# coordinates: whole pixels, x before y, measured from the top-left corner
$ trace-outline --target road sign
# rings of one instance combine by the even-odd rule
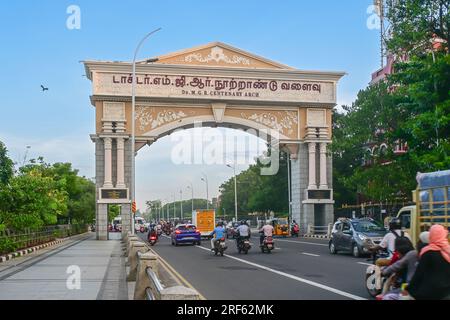
[[[136,202],[133,202],[132,205],[132,212],[135,213],[136,213],[137,209],[136,206]]]

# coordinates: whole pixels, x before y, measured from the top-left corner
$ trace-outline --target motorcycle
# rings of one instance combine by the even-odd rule
[[[249,239],[241,239],[238,243],[238,253],[244,252],[244,254],[248,254],[248,252],[251,248],[251,244]]]
[[[372,261],[373,265],[368,266],[366,270],[365,281],[366,288],[368,292],[371,297],[375,298],[383,293],[388,291],[391,289],[389,285],[391,277],[383,276],[381,272],[381,268],[376,265],[377,259],[382,258],[387,258],[388,254],[380,251],[372,253],[372,259],[368,259],[368,261]]]
[[[214,242],[214,253],[216,256],[220,253],[221,256],[225,255],[224,254],[224,252],[227,248],[225,239],[224,237],[215,241]]]
[[[157,243],[158,239],[156,235],[154,234],[150,234],[148,238],[148,240],[151,246],[153,246]]]
[[[265,237],[263,241],[263,244],[260,246],[261,248],[262,253],[265,253],[267,250],[267,253],[271,253],[271,252],[275,247],[274,242],[272,237]]]
[[[299,237],[299,232],[300,230],[298,225],[297,224],[293,226],[291,230],[291,236],[294,237]]]

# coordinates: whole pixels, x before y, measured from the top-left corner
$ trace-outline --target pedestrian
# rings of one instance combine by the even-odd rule
[[[420,257],[417,269],[407,289],[407,293],[414,299],[419,300],[450,300],[450,246],[448,242],[448,230],[441,225],[434,225],[430,228],[429,237],[429,245],[423,248],[420,253]]]

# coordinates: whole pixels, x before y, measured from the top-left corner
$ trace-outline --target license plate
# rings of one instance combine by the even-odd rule
[[[272,249],[272,245],[268,245],[268,247],[267,245],[268,249]]]
[[[184,237],[180,240],[195,240],[195,238],[193,237]]]

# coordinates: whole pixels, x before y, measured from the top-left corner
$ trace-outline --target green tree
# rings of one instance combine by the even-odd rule
[[[58,216],[64,214],[67,210],[67,193],[61,190],[57,183],[52,178],[43,176],[39,170],[31,170],[26,173],[21,173],[10,181],[9,185],[0,190],[0,224],[4,224],[8,228],[12,228],[18,230],[22,230],[25,228],[36,228],[45,225],[49,225],[56,224]]]
[[[4,144],[0,141],[0,189],[2,187],[1,186],[7,184],[11,178],[12,178],[14,173],[13,166],[14,166],[13,161],[9,158],[7,154],[7,150]]]

